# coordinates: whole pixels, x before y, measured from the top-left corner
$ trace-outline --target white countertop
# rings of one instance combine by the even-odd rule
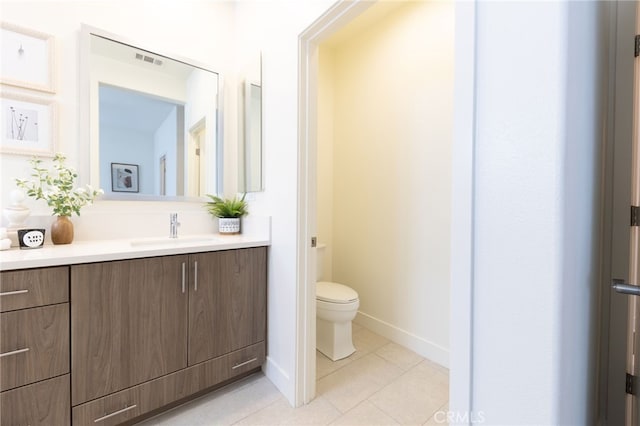
[[[67,245],[45,245],[41,248],[22,250],[18,248],[13,248],[0,252],[0,271],[75,264],[181,254],[266,246],[270,245],[269,239],[262,236],[244,235],[199,234],[181,236],[176,239],[162,238],[138,238],[114,240],[76,241]]]

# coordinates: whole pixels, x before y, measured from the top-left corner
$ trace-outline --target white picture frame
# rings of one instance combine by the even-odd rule
[[[57,104],[52,100],[5,92],[0,92],[0,152],[11,154],[44,156],[53,157],[56,151],[57,139]]]
[[[54,50],[54,37],[48,34],[25,28],[5,22],[0,22],[0,50],[1,54],[0,61],[0,83],[8,85],[50,93],[55,93]]]

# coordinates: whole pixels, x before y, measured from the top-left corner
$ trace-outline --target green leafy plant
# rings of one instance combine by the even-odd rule
[[[245,199],[246,194],[243,195],[241,199],[237,199],[235,196],[231,199],[223,199],[214,195],[206,194],[212,201],[206,203],[205,206],[210,214],[219,218],[240,218],[248,213],[248,205]]]
[[[43,167],[41,159],[35,157],[28,161],[33,168],[32,179],[15,179],[17,186],[22,189],[26,190],[27,195],[37,200],[42,199],[46,201],[49,206],[53,208],[53,215],[64,216],[70,216],[74,213],[79,216],[82,207],[93,202],[98,196],[104,193],[102,189],[95,190],[90,185],[74,188],[74,183],[78,176],[75,170],[65,165],[66,157],[58,152],[53,159],[53,171]]]

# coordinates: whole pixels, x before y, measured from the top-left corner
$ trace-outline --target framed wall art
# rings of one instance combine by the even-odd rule
[[[55,154],[57,139],[57,118],[55,101],[11,93],[0,92],[0,118],[3,122],[0,126],[1,133],[0,144],[0,152],[15,154],[47,156],[51,156]]]
[[[53,36],[33,30],[28,29],[4,22],[0,22],[0,61],[2,65],[0,73],[0,83],[4,84],[51,93],[55,93],[54,56],[54,40]]]
[[[112,192],[132,192],[136,193],[139,192],[139,169],[138,165],[119,163],[111,163],[112,188]]]

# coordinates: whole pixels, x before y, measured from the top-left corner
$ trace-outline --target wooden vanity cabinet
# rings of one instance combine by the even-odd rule
[[[70,392],[69,331],[69,269],[67,266],[0,272],[0,353],[0,425],[69,425],[71,420]]]
[[[78,265],[71,266],[71,343],[72,403],[76,405],[178,370],[187,366],[187,314],[188,300],[186,274],[189,256],[168,256],[161,257]]]
[[[253,248],[71,266],[71,312],[72,416],[74,425],[92,424],[111,425],[130,420],[258,368],[265,361],[266,305],[266,247]]]

